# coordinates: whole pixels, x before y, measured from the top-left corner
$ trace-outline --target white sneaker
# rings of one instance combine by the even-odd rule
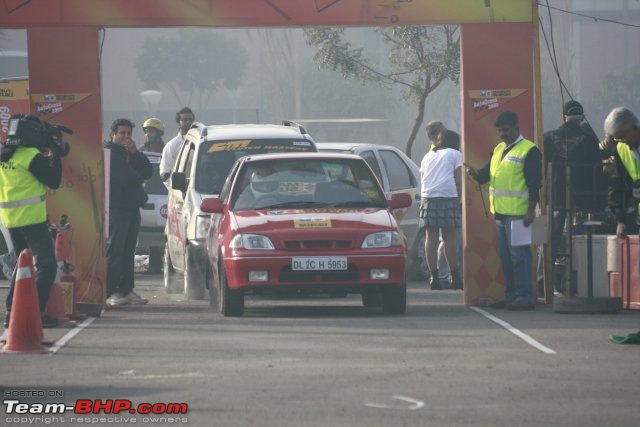
[[[106,302],[107,306],[113,307],[118,306],[129,304],[129,300],[119,292],[115,292],[108,298],[107,298]]]
[[[137,294],[133,291],[131,291],[124,297],[127,302],[132,305],[142,305],[148,303],[148,299],[144,298],[143,298]]]

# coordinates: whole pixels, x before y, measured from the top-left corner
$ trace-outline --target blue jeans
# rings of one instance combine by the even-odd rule
[[[515,247],[510,246],[511,228],[511,221],[523,218],[515,216],[508,216],[501,220],[496,220],[497,231],[498,233],[500,255],[505,281],[505,293],[504,300],[509,301],[517,299],[524,302],[533,303],[532,286],[531,278],[532,270],[532,257],[530,245]]]
[[[27,248],[31,249],[35,260],[36,280],[40,310],[43,313],[46,307],[50,291],[54,283],[58,268],[53,241],[47,222],[20,227],[10,228],[9,231],[17,258],[22,251]],[[15,284],[17,268],[15,268],[10,280],[10,287],[6,302],[7,313],[11,310],[11,307]]]

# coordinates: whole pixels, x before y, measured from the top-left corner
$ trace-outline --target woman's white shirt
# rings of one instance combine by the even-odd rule
[[[422,181],[421,184],[421,198],[446,197],[458,197],[457,191],[454,178],[454,171],[458,168],[462,166],[462,161],[461,152],[456,149],[445,148],[434,151],[430,151],[423,157],[420,169]]]

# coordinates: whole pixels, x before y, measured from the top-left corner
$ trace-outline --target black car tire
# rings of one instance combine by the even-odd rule
[[[220,269],[220,279],[219,281],[221,297],[221,313],[226,317],[239,317],[243,315],[244,311],[244,293],[241,291],[233,290],[229,289],[227,280],[226,271],[223,260],[221,261],[219,271]]]
[[[382,304],[382,294],[378,291],[363,291],[362,296],[362,302],[364,307],[380,307]]]
[[[181,292],[181,284],[173,267],[170,256],[169,252],[168,245],[165,245],[164,253],[163,268],[163,275],[165,291],[169,294],[175,294]]]
[[[206,270],[203,269],[203,263],[198,263],[191,246],[187,246],[185,251],[184,270],[184,287],[183,291],[188,300],[199,300],[204,299],[205,293]]]
[[[382,293],[382,309],[385,314],[394,315],[404,314],[406,310],[406,282],[400,286],[392,285],[384,287]]]

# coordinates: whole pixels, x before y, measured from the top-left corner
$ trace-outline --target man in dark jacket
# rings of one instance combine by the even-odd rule
[[[106,246],[107,254],[107,305],[112,307],[129,304],[136,305],[145,304],[149,301],[134,292],[134,263],[137,240],[141,217],[139,209],[144,206],[147,200],[147,196],[142,185],[144,181],[152,176],[153,168],[145,155],[136,149],[136,145],[131,137],[134,124],[126,119],[116,119],[111,126],[111,141],[105,142],[105,148],[110,150],[109,225],[109,235]]]
[[[544,133],[544,164],[552,168],[551,187],[553,191],[553,201],[549,201],[553,207],[552,239],[551,250],[554,265],[559,252],[564,232],[568,212],[573,211],[591,212],[604,210],[606,199],[606,181],[602,174],[601,160],[597,137],[584,118],[584,111],[582,105],[573,99],[564,104],[563,111],[564,123],[558,128]],[[570,174],[569,202],[566,200],[567,186],[566,177],[568,167]],[[556,280],[555,287],[557,291],[564,292],[563,284]],[[541,263],[537,271],[541,273]]]

